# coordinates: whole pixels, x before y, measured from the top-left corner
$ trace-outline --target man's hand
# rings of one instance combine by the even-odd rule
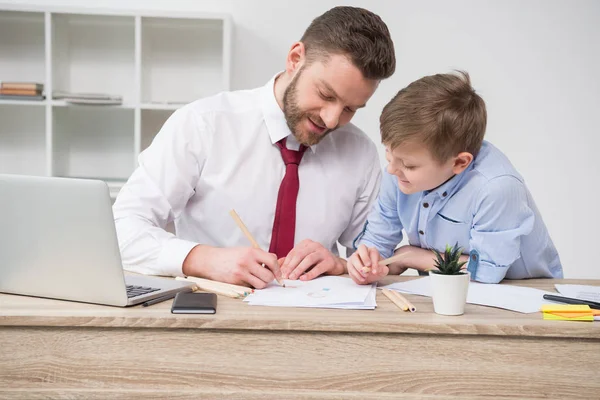
[[[275,254],[269,253],[260,249],[240,247],[230,248],[221,248],[199,245],[192,249],[184,261],[183,266],[183,273],[188,276],[195,276],[223,282],[253,287],[259,289],[266,287],[275,278],[281,279],[281,271]]]
[[[378,265],[381,258],[380,254],[376,248],[368,248],[363,244],[361,244],[356,251],[347,261],[347,268],[349,276],[358,284],[370,284],[379,280],[389,274],[389,268],[386,266],[382,266]],[[362,269],[364,268],[369,270],[366,272]]]
[[[344,260],[337,257],[319,243],[306,239],[299,243],[288,253],[283,262],[281,269],[283,279],[289,279],[293,280],[298,279],[305,281],[311,280],[323,274],[332,275],[340,275],[345,273]]]

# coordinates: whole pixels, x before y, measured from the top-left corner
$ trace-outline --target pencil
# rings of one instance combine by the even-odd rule
[[[183,278],[181,277],[177,277],[176,280],[181,280],[195,282],[199,289],[205,291],[210,292],[232,298],[242,298],[246,296],[233,288],[231,288],[221,285],[215,284],[215,281],[203,280],[204,282],[196,282],[194,277]],[[200,279],[202,278],[195,278]]]
[[[396,297],[398,298],[407,305],[410,312],[416,312],[416,307],[401,294],[400,293],[396,291],[392,291],[394,296],[398,296]]]
[[[237,213],[233,208],[229,213],[230,215],[234,220],[240,229],[251,243],[254,248],[260,249],[260,247],[258,243],[254,238],[245,225]]]
[[[248,295],[254,292],[254,289],[247,287],[239,285],[231,284],[223,282],[206,279],[197,277],[190,276],[184,279],[200,284],[215,285],[234,290],[240,292],[240,294]]]
[[[397,261],[405,256],[405,254],[398,254],[389,258],[382,260],[378,262],[378,265],[382,267],[390,264]],[[361,270],[366,273],[370,272],[372,268],[368,267],[363,267]]]
[[[258,243],[254,238],[241,219],[237,213],[233,208],[229,213],[230,215],[234,220],[240,229],[251,243],[253,248],[261,249]],[[284,285],[280,280],[275,277],[276,280],[279,285],[285,287],[285,283]]]
[[[409,308],[408,305],[403,302],[399,299],[393,295],[393,291],[384,288],[382,291],[384,295],[398,307],[404,311],[408,311]]]

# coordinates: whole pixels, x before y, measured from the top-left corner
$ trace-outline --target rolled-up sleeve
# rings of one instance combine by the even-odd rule
[[[394,179],[396,178],[385,171],[383,173],[380,191],[362,231],[355,240],[355,248],[362,243],[368,247],[375,247],[379,252],[383,258],[391,257],[396,247],[402,240],[403,236],[402,231],[403,227],[398,214],[397,204],[398,202],[398,191]]]
[[[528,203],[527,191],[523,182],[512,176],[500,176],[489,181],[481,190],[475,203],[473,226],[471,230],[469,270],[474,280],[486,283],[497,283],[504,279],[510,266],[521,257],[521,238],[532,231],[535,219],[535,215]]]
[[[184,108],[176,112],[169,118],[152,143],[139,157],[139,166],[134,172],[119,194],[113,208],[115,222],[122,259],[125,269],[144,274],[175,276],[182,275],[182,263],[196,243],[180,239],[164,229],[180,214],[194,192],[202,166],[202,146],[199,139],[201,132],[206,126],[196,115]]]

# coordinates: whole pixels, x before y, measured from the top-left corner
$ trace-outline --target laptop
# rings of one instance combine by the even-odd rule
[[[10,175],[0,174],[0,212],[2,222],[0,232],[0,292],[7,293],[124,307],[139,304],[152,299],[192,290],[193,283],[149,276],[124,274],[112,211],[112,203],[107,184],[101,180]]]

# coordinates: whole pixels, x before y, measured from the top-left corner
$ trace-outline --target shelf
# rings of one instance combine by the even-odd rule
[[[133,152],[134,146],[133,132],[134,122],[134,111],[120,108],[78,107],[58,107],[53,110],[54,133],[53,140],[53,175],[70,176],[100,177],[108,179],[123,180],[127,179],[133,170],[134,164]]]
[[[144,103],[139,106],[143,110],[167,110],[174,111],[186,105],[187,103],[166,104],[156,103]]]
[[[195,100],[229,90],[231,61],[231,18],[228,14],[161,11],[123,10],[119,8],[92,8],[5,4],[0,11],[0,81],[44,83],[46,100],[0,99],[0,173],[9,173],[73,177],[84,177],[123,182],[130,176],[137,164],[139,153],[148,146],[174,111]],[[71,103],[62,98],[52,99],[52,93],[58,92],[95,93],[122,97],[123,103],[117,105]],[[113,198],[121,186],[111,187]]]
[[[23,106],[44,106],[48,103],[47,102],[46,100],[14,100],[0,99],[0,105]]]
[[[44,12],[28,12],[6,11],[0,10],[0,81],[30,82],[45,83],[45,43]]]
[[[96,104],[70,103],[64,100],[53,100],[49,103],[54,107],[75,107],[98,108],[113,108],[132,109],[136,108],[135,104],[127,103],[120,104],[116,105],[106,104],[108,105]]]
[[[77,93],[102,93],[122,96],[125,103],[135,101],[134,67],[135,63],[135,21],[134,17],[69,14],[53,14],[52,24],[53,90],[59,90]]]
[[[46,159],[45,116],[45,109],[17,105],[10,107],[0,107],[0,173],[36,175],[45,175]]]
[[[202,97],[209,96],[227,89],[225,85],[223,44],[224,40],[224,20],[200,20],[181,18],[156,18],[142,17],[142,84],[141,99],[143,103],[162,102],[188,103]]]

